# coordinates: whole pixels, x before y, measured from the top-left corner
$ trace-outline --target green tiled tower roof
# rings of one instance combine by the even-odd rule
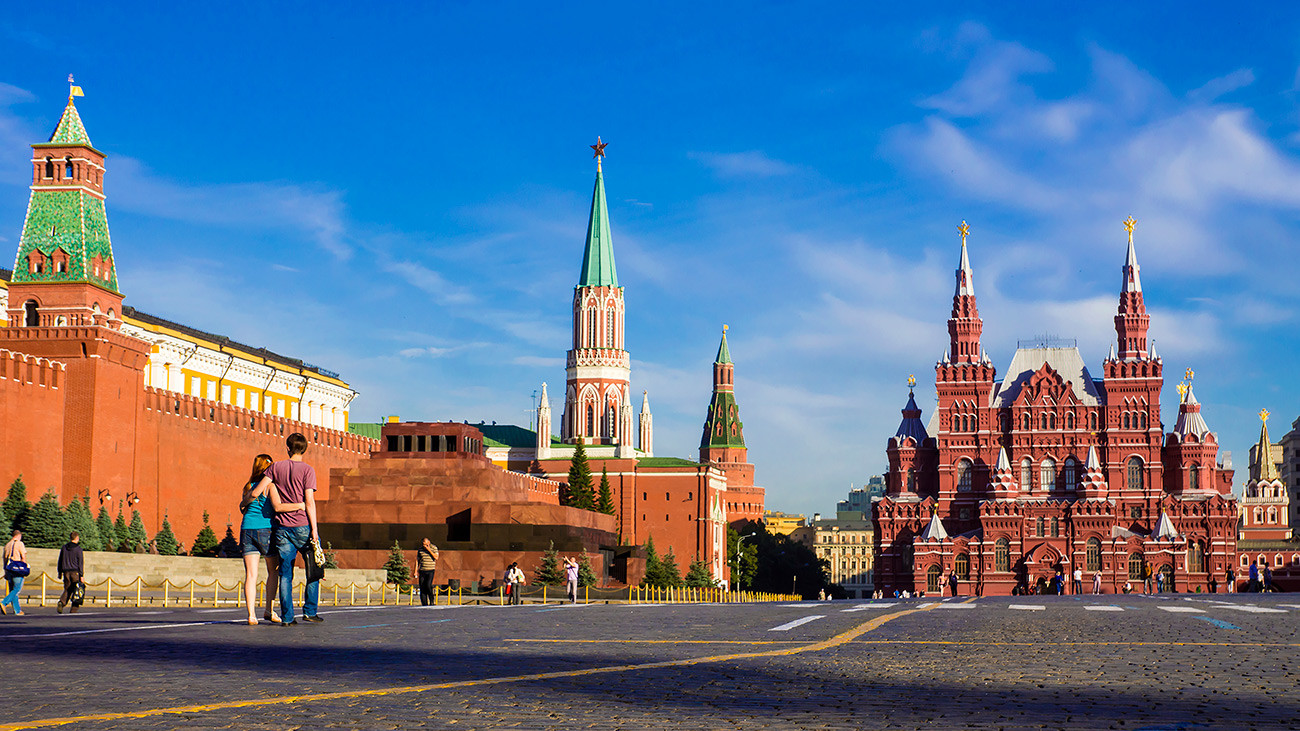
[[[49,143],[60,144],[93,146],[78,113],[71,97],[69,99],[59,123],[49,139]]]
[[[701,449],[726,447],[745,448],[743,425],[739,418],[732,380],[734,371],[724,330],[714,365],[714,388],[701,440]]]
[[[69,180],[52,179],[53,185],[33,185],[13,270],[13,282],[85,282],[119,293],[104,199],[93,192],[91,184],[83,175],[83,179]],[[72,155],[102,161],[103,155],[93,148],[75,107],[70,98],[50,142],[36,145],[38,152],[52,147],[85,148],[85,152],[76,152]],[[29,260],[35,250],[45,256],[40,272],[33,272]],[[55,253],[60,251],[67,257],[65,266],[60,272]],[[62,172],[62,159],[51,162]]]
[[[578,286],[600,286],[619,287],[614,260],[611,234],[602,173],[598,167],[594,190],[581,275]]]
[[[732,362],[729,352],[725,331],[724,330],[715,363],[720,364],[731,364]]]

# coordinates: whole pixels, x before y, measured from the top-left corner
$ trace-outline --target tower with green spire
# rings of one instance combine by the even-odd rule
[[[763,517],[765,490],[754,485],[754,465],[748,462],[748,454],[734,390],[734,367],[727,339],[727,326],[723,324],[723,332],[713,366],[713,391],[703,429],[700,447],[700,462],[716,465],[727,475],[726,502],[726,521],[735,525],[743,521],[761,521]]]
[[[80,88],[73,85],[57,126],[46,142],[33,144],[33,174],[28,208],[14,263],[10,295],[10,324],[31,327],[69,327],[119,324],[122,295],[119,290],[105,207],[104,189],[105,155],[93,146],[73,100],[80,95]]]
[[[630,358],[624,343],[624,292],[618,281],[601,163],[606,145],[599,139],[592,147],[597,167],[581,273],[574,289],[572,346],[567,355],[567,384],[561,434],[564,442],[573,443],[580,439],[587,445],[614,445],[619,456],[633,456],[634,430],[630,398]]]

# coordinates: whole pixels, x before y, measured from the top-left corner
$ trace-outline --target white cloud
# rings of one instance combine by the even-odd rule
[[[1212,102],[1221,96],[1253,84],[1255,80],[1254,70],[1247,68],[1242,68],[1223,76],[1210,80],[1200,87],[1188,93],[1188,98],[1194,101],[1205,103]]]
[[[766,153],[757,150],[732,153],[700,152],[689,153],[688,157],[701,163],[712,170],[718,177],[731,178],[766,178],[792,174],[798,170],[797,166],[769,157]]]

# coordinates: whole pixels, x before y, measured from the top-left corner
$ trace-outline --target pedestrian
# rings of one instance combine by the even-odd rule
[[[279,589],[281,627],[299,624],[295,618],[292,591],[293,587],[293,564],[299,552],[313,551],[320,546],[315,497],[317,482],[314,469],[303,461],[308,445],[307,439],[300,433],[295,432],[286,439],[288,458],[274,463],[267,469],[258,487],[266,488],[275,510],[274,524],[275,550],[279,558]],[[307,622],[323,622],[318,615],[319,579],[307,575],[303,600],[303,620]]]
[[[1266,564],[1263,569],[1263,581],[1261,591],[1264,592],[1270,592],[1274,591],[1273,583],[1272,581],[1273,575],[1270,567]]]
[[[1210,593],[1217,593],[1217,586],[1218,582],[1214,575],[1211,573],[1208,580],[1208,584]]]
[[[509,586],[510,598],[509,603],[512,605],[518,605],[522,604],[521,592],[525,578],[523,572],[518,566],[517,562],[513,562],[508,568],[506,574],[506,580]]]
[[[434,588],[434,577],[439,551],[429,538],[425,537],[417,552],[417,568],[421,605],[426,606],[435,601]]]
[[[255,457],[250,477],[243,487],[240,510],[243,515],[240,528],[240,541],[245,571],[244,590],[248,625],[257,625],[256,604],[259,559],[264,559],[267,567],[267,576],[264,589],[265,603],[263,618],[272,623],[279,623],[279,617],[273,610],[273,604],[278,592],[278,559],[272,547],[274,508],[267,496],[268,488],[261,484],[265,471],[274,462],[268,454],[260,454]]]
[[[1258,591],[1259,575],[1258,567],[1256,562],[1252,561],[1249,567],[1247,590],[1247,593],[1254,593]]]
[[[31,572],[26,562],[27,556],[26,547],[22,539],[22,531],[15,529],[10,540],[4,545],[2,557],[3,561],[5,578],[8,586],[8,593],[0,602],[0,614],[9,614],[6,604],[17,617],[23,615],[19,602],[19,596],[23,586],[25,577]]]
[[[1226,593],[1236,593],[1236,587],[1235,583],[1236,577],[1234,570],[1230,567],[1226,571]]]
[[[70,610],[73,614],[78,611],[81,603],[79,598],[74,596],[84,573],[84,565],[83,550],[80,544],[80,534],[76,531],[72,531],[68,542],[61,548],[57,563],[57,575],[64,580],[64,590],[57,604],[57,612],[62,613],[64,607],[73,602]]]
[[[1156,583],[1156,594],[1163,593],[1164,589],[1164,585],[1165,573],[1162,571],[1156,573],[1155,577]]]
[[[1073,578],[1072,593],[1078,595],[1083,593],[1082,584],[1083,576],[1083,572],[1080,567],[1076,566],[1073,572]]]
[[[1152,573],[1150,565],[1144,563],[1142,568],[1143,576],[1143,594],[1152,594]]]
[[[954,571],[948,575],[948,584],[951,590],[951,596],[956,597],[958,594],[958,578]]]
[[[576,603],[578,591],[579,575],[579,568],[578,561],[571,557],[565,557],[566,588],[567,595],[571,604]]]
[[[1099,596],[1102,592],[1102,577],[1100,572],[1096,572],[1094,575],[1093,584],[1093,589],[1092,593]]]

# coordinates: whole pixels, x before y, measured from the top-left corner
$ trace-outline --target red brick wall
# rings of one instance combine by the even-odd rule
[[[278,460],[286,458],[285,437],[296,431],[304,434],[310,444],[304,460],[315,468],[319,487],[317,498],[326,501],[330,495],[330,471],[335,468],[350,468],[379,447],[375,440],[195,397],[147,387],[142,390],[140,414],[136,436],[135,488],[142,501],[137,505],[151,534],[158,529],[165,514],[180,540],[188,547],[202,526],[202,512],[207,509],[219,538],[230,520],[237,535],[239,520],[238,504],[255,455],[265,453]]]
[[[64,428],[65,388],[66,369],[63,364],[0,348],[0,465],[0,490],[6,490],[10,482],[20,474],[27,485],[29,499],[34,500],[49,488],[61,489],[63,480],[62,460],[57,452],[49,447],[62,445]]]

